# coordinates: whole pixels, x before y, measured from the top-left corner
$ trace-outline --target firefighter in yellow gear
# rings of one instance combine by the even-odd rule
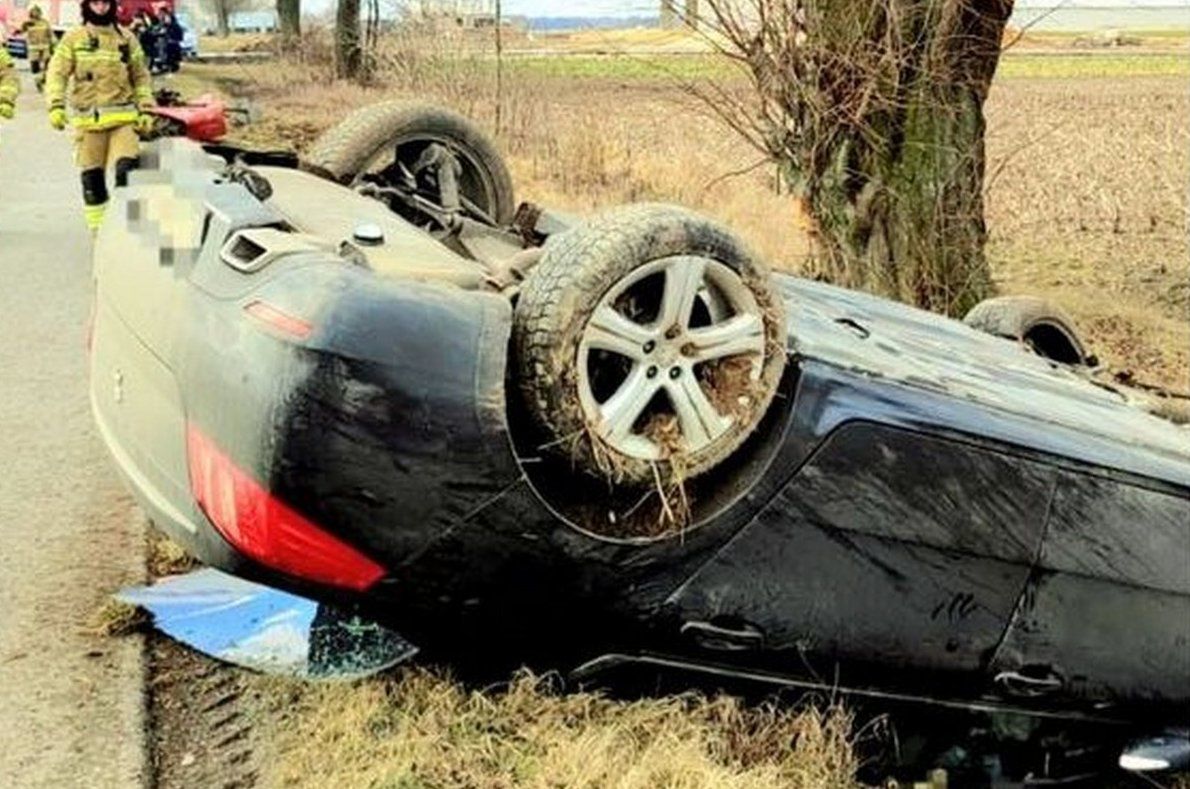
[[[27,19],[21,27],[21,31],[25,37],[29,62],[38,91],[43,88],[45,80],[45,71],[48,65],[52,51],[54,38],[52,29],[49,23],[43,16],[40,7],[35,5],[30,8]]]
[[[20,82],[13,62],[2,39],[0,39],[0,119],[10,119],[14,116],[16,99],[20,91]]]
[[[106,170],[114,167],[116,187],[126,185],[129,172],[136,167],[139,148],[137,130],[148,130],[152,125],[152,116],[145,113],[153,106],[150,77],[145,56],[136,37],[116,24],[116,0],[82,0],[81,9],[84,24],[67,32],[57,46],[49,65],[46,88],[50,122],[55,129],[62,130],[67,126],[67,94],[69,89],[70,121],[75,133],[75,161],[80,170],[86,223],[93,232],[100,226],[108,200]]]

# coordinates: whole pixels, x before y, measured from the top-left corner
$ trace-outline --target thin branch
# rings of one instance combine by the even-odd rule
[[[1070,0],[1060,0],[1059,2],[1029,22],[1018,29],[1015,36],[1008,42],[1001,47],[1001,52],[1007,51],[1016,45],[1024,36],[1027,32],[1039,23],[1043,21],[1060,9],[1069,5]]]
[[[749,174],[764,166],[772,163],[773,159],[769,156],[764,156],[746,167],[724,173],[708,181],[702,188],[700,192],[700,200],[705,198],[712,188],[725,181],[738,177]]]

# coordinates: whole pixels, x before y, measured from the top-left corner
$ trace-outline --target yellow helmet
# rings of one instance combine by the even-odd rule
[[[40,19],[42,15],[41,9],[38,5],[34,5],[30,7],[28,14],[29,18],[34,19]]]

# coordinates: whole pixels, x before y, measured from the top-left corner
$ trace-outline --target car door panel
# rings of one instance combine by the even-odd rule
[[[1042,572],[1032,579],[993,664],[994,673],[1010,672],[1059,678],[1062,686],[1054,691],[1068,697],[1092,701],[1154,702],[1167,701],[1185,705],[1190,699],[1190,599],[1182,595],[1117,584],[1103,579]]]
[[[832,435],[766,509],[678,591],[672,600],[684,621],[743,622],[763,632],[765,650],[795,649],[842,659],[873,660],[930,669],[977,670],[984,666],[998,643],[1022,591],[1039,548],[1054,471],[1039,463],[965,442],[867,423],[851,423]]]
[[[797,505],[785,500],[767,512],[701,572],[677,600],[683,621],[721,622],[753,627],[762,632],[764,649],[922,668],[976,670],[995,643],[1014,607],[1021,588],[1021,571],[1016,565],[824,527],[788,510]]]
[[[1154,490],[1125,481],[1063,471],[1059,479],[1040,560],[995,660],[997,671],[1044,670],[1064,679],[1067,693],[1082,697],[1131,701],[1190,700],[1190,499],[1170,491]]]
[[[1040,562],[1041,568],[1059,573],[1099,578],[1118,584],[1155,589],[1185,596],[1190,594],[1190,498],[1138,486],[1122,481],[1064,472],[1059,479]]]

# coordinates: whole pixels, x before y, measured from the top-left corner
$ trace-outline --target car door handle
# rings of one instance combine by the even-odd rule
[[[1057,674],[1051,671],[1036,676],[1032,676],[1015,671],[1003,671],[995,676],[993,682],[1011,695],[1021,697],[1032,697],[1043,696],[1058,690],[1065,684],[1063,679]]]
[[[764,634],[759,628],[747,623],[719,623],[703,621],[687,621],[681,627],[680,632],[703,648],[720,651],[741,651],[762,649],[764,642]]]

